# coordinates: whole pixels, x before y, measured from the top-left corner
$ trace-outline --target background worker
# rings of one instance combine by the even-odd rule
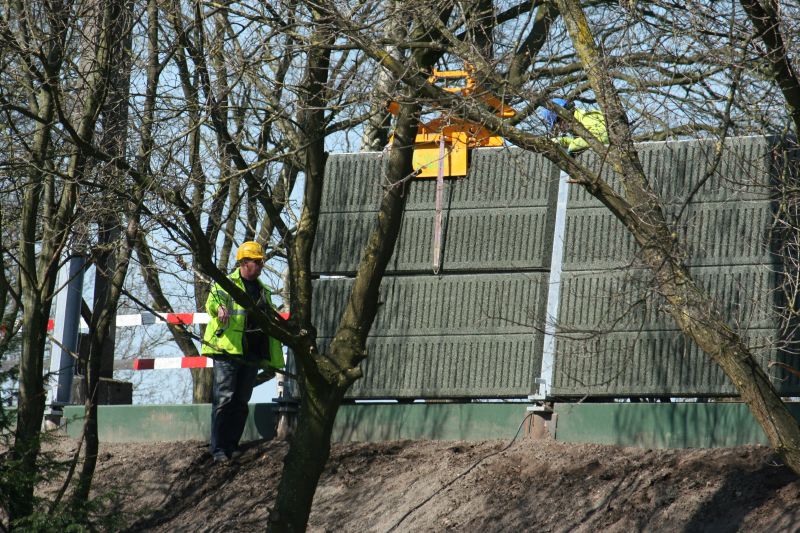
[[[202,354],[214,357],[212,401],[212,422],[210,444],[210,451],[215,462],[226,462],[239,456],[238,446],[244,429],[248,413],[248,402],[251,397],[259,367],[283,368],[284,364],[281,344],[257,326],[253,317],[253,310],[249,311],[239,304],[215,282],[211,289],[206,304],[206,310],[211,317],[204,336]],[[261,245],[253,241],[243,242],[236,252],[237,267],[229,278],[253,300],[260,311],[267,311],[272,305],[270,291],[259,279],[264,263],[264,253]]]
[[[541,115],[547,128],[548,133],[556,136],[552,140],[567,149],[568,152],[574,154],[582,151],[589,147],[585,139],[574,135],[568,124],[564,121],[554,112],[548,109],[544,109]],[[573,103],[561,98],[555,98],[551,102],[569,111],[573,111],[573,117],[596,138],[604,144],[608,144],[608,137],[604,115],[598,110],[587,110],[575,109]]]

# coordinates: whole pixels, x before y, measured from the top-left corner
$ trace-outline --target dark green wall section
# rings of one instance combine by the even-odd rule
[[[526,405],[521,403],[417,404],[347,404],[340,407],[333,433],[333,442],[415,439],[450,440],[482,440],[513,437],[526,413]],[[100,438],[101,442],[133,442],[207,440],[210,432],[210,404],[162,406],[99,406]],[[274,404],[252,404],[243,440],[268,439],[275,437]],[[71,438],[79,438],[82,427],[84,407],[72,406],[64,409],[67,433]]]
[[[549,268],[559,170],[542,156],[514,148],[490,149],[472,149],[469,175],[464,179],[447,180],[445,184],[442,235],[443,241],[442,272],[473,272],[507,270],[535,270]],[[319,225],[312,262],[313,272],[324,275],[355,273],[369,235],[376,223],[378,209],[385,190],[384,153],[333,154],[328,158]],[[410,273],[427,276],[431,273],[435,210],[436,180],[414,180],[410,188],[403,223],[393,257],[387,266],[387,273]]]
[[[128,405],[102,406],[98,407],[99,437],[102,442],[141,442],[166,441],[207,440],[210,434],[210,404],[187,404],[185,405],[150,405],[132,406]],[[268,439],[275,437],[275,416],[273,412],[274,404],[251,404],[243,440]],[[69,406],[64,408],[64,418],[68,435],[78,439],[82,430],[84,406]]]
[[[415,180],[410,187],[401,233],[381,286],[380,306],[367,343],[368,359],[361,365],[365,377],[354,384],[347,397],[360,399],[475,398],[526,398],[540,374],[548,271],[551,257],[559,172],[545,157],[515,148],[472,150],[469,176],[445,182],[442,228],[442,275],[432,275],[436,180]],[[384,190],[382,153],[336,154],[328,159],[320,222],[312,264],[315,274],[353,276],[371,231]],[[323,351],[332,339],[351,291],[352,279],[325,279],[315,281],[314,321]]]
[[[584,403],[580,404],[556,404],[556,440],[568,442],[585,442],[654,448],[667,447],[719,447],[749,444],[768,444],[765,436],[745,405],[740,403]],[[472,441],[513,438],[526,416],[527,403],[482,403],[349,404],[341,406],[333,430],[333,442],[401,440],[405,439],[456,440]],[[103,406],[99,408],[101,442],[129,442],[207,440],[210,426],[209,404],[162,406]],[[248,440],[275,437],[274,404],[253,404],[244,439]],[[65,407],[66,429],[71,438],[79,437],[82,425],[83,407]],[[788,405],[796,418],[800,419],[800,404],[794,403]]]
[[[487,398],[523,397],[531,392],[531,385],[540,372],[543,336],[538,332],[543,328],[547,273],[528,273],[390,277],[384,278],[380,291],[380,306],[367,345],[368,357],[362,365],[364,377],[353,385],[347,396],[358,398]],[[337,327],[352,287],[352,279],[320,279],[315,282],[316,295],[314,323],[317,327],[321,349],[326,350]]]
[[[710,403],[602,403],[556,404],[557,422],[557,441],[595,443],[656,448],[724,447],[751,444],[769,445],[766,437],[760,427],[755,421],[746,405],[741,403],[714,402]],[[795,417],[800,419],[800,404],[793,403],[788,406]]]
[[[496,439],[512,439],[526,415],[526,403],[500,403],[434,404],[415,403],[411,404],[358,404],[341,406],[334,429],[333,440],[337,442],[399,440],[405,439],[464,440],[472,441]]]
[[[524,398],[533,391],[534,379],[541,375],[545,320],[556,321],[559,334],[552,368],[544,368],[553,398],[648,396],[697,397],[730,396],[737,392],[719,368],[681,333],[668,315],[649,270],[642,268],[633,238],[611,212],[579,186],[570,186],[566,211],[563,265],[558,317],[544,316],[556,218],[559,170],[543,157],[515,148],[473,150],[468,178],[446,181],[443,213],[442,276],[431,275],[436,181],[415,179],[410,190],[400,236],[381,288],[381,306],[366,345],[370,356],[363,366],[364,376],[350,391],[350,398]],[[800,395],[800,379],[770,363],[778,361],[800,369],[799,339],[789,333],[797,330],[794,316],[786,316],[782,290],[793,285],[797,266],[781,257],[784,251],[795,249],[792,220],[783,221],[782,195],[795,193],[780,186],[795,176],[798,156],[775,137],[728,138],[720,154],[713,139],[639,144],[636,148],[648,179],[664,204],[665,216],[687,248],[686,260],[696,281],[720,301],[719,312],[745,337],[783,396]],[[312,265],[319,276],[354,276],[384,192],[385,153],[334,154],[328,159],[321,217]],[[322,278],[315,286],[315,322],[323,349],[334,333],[349,294],[350,280]],[[622,186],[607,161],[587,151],[577,158],[620,191]]]

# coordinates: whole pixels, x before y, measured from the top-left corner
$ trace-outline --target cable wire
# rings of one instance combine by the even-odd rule
[[[407,511],[402,517],[385,532],[390,533],[394,531],[410,516],[416,511],[429,502],[435,497],[458,480],[462,478],[468,474],[484,461],[507,450],[513,445],[526,421],[534,414],[531,412],[524,417],[511,441],[503,449],[487,454],[479,459],[464,471],[442,486],[430,495]]]

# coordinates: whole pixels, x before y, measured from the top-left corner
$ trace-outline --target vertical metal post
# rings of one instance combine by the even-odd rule
[[[48,393],[48,405],[51,413],[55,411],[61,411],[62,406],[71,403],[71,390],[74,372],[75,359],[72,354],[77,353],[80,323],[85,257],[73,257],[66,262],[59,272],[57,284],[61,289],[57,296],[53,335],[54,340],[51,344],[50,375],[50,385]]]
[[[433,273],[438,275],[441,267],[442,218],[443,200],[445,156],[445,138],[443,132],[440,138],[438,171],[435,194],[435,214],[433,244]]]
[[[564,253],[564,242],[566,230],[566,214],[568,197],[569,175],[562,171],[559,178],[557,202],[548,288],[544,330],[544,340],[543,353],[540,377],[535,380],[537,392],[529,396],[530,400],[542,401],[549,397],[552,384],[555,355],[556,329],[558,314],[563,257]]]
[[[297,384],[295,380],[280,372],[276,372],[277,386],[277,398],[272,399],[277,405],[277,422],[276,435],[278,439],[285,440],[292,434],[296,426],[300,397]],[[294,355],[291,349],[287,349],[285,366],[285,370],[291,374],[296,375],[296,367]]]
[[[284,376],[284,394],[287,398],[291,398],[297,400],[300,398],[298,387],[296,380],[287,376]],[[294,356],[291,349],[287,349],[286,362],[286,371],[294,375],[297,375],[297,370]]]
[[[276,375],[276,395],[279,400],[285,396],[286,382],[286,378],[284,374],[277,370]],[[287,365],[288,367],[288,360]]]

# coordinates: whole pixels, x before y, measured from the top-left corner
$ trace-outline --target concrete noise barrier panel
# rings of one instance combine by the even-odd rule
[[[442,214],[442,272],[546,270],[550,265],[558,170],[542,156],[517,149],[474,149],[468,177],[446,181]],[[330,155],[327,165],[321,213],[311,269],[317,274],[354,275],[368,238],[377,221],[377,213],[385,186],[383,153]],[[389,273],[426,274],[432,272],[432,251],[435,211],[435,180],[415,180],[411,184],[403,222],[394,255],[386,268]]]
[[[527,273],[436,276],[390,276],[383,279],[379,310],[367,344],[368,358],[362,365],[365,377],[355,384],[349,393],[352,398],[412,398],[521,397],[530,393],[533,379],[539,375],[541,363],[543,316],[548,273]],[[313,318],[319,333],[321,349],[326,349],[334,335],[352,287],[352,279],[319,279],[315,284],[317,315]]]
[[[786,205],[792,205],[792,177],[796,177],[798,157],[777,138],[751,137],[726,140],[720,152],[715,141],[694,141],[641,144],[637,149],[646,175],[664,205],[665,217],[686,248],[686,262],[696,282],[716,298],[721,314],[748,342],[764,368],[777,361],[800,369],[794,314],[787,303],[794,298],[795,287],[797,236],[786,229],[798,226],[786,217]],[[559,396],[706,396],[735,394],[735,390],[716,365],[678,330],[651,275],[637,258],[637,249],[630,234],[599,202],[575,187],[568,202],[563,281],[561,287],[553,394]],[[775,365],[770,370],[782,395],[800,393],[798,379]],[[604,162],[588,152],[580,160],[610,181],[618,191],[621,185]]]

